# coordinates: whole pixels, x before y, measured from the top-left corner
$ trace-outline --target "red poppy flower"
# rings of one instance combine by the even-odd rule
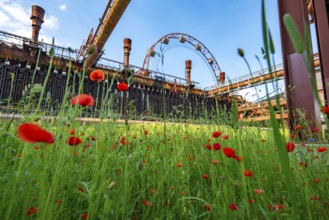
[[[321,199],[317,196],[312,196],[310,199],[314,201],[315,200],[319,200]]]
[[[207,211],[211,211],[212,208],[210,204],[206,204],[205,206],[204,204],[204,209]]]
[[[87,219],[88,218],[88,214],[87,213],[83,213],[81,216],[81,219]]]
[[[213,150],[216,151],[221,149],[221,145],[218,143],[214,143],[213,146]]]
[[[120,82],[117,86],[118,91],[127,91],[129,89],[128,84],[127,84],[123,82],[121,84]]]
[[[62,200],[58,199],[54,202],[58,205],[62,204]]]
[[[92,145],[89,143],[85,145],[84,148],[86,149],[90,147]]]
[[[72,136],[70,137],[66,140],[66,143],[72,146],[75,146],[81,144],[83,142],[80,138]]]
[[[95,70],[90,73],[90,80],[92,81],[96,81],[100,82],[104,80],[105,76],[104,72],[102,70],[98,69]]]
[[[19,154],[16,156],[21,157],[23,156],[23,154]]]
[[[264,190],[262,189],[254,189],[254,192],[258,194],[263,194],[264,192]]]
[[[261,139],[261,142],[266,142],[266,140],[265,139]]]
[[[144,133],[144,135],[148,135],[148,130],[145,130]]]
[[[226,140],[229,139],[229,135],[227,134],[225,135],[224,136],[223,134],[222,139]]]
[[[318,132],[318,128],[313,128],[311,130],[313,133],[317,133]]]
[[[217,131],[213,133],[212,137],[214,138],[218,138],[222,133],[223,132]]]
[[[177,163],[177,167],[182,167],[184,165],[181,163]]]
[[[293,142],[289,142],[286,144],[286,148],[288,152],[292,152],[295,148],[295,144]]]
[[[153,203],[152,202],[145,199],[143,199],[142,201],[142,205],[143,203],[144,205],[149,207],[153,205]]]
[[[215,160],[211,160],[211,162],[210,160],[211,164],[215,165],[219,164],[219,161]]]
[[[295,136],[294,132],[293,134],[292,132],[290,135],[290,138],[294,138]]]
[[[52,134],[38,125],[30,123],[26,123],[19,125],[17,132],[19,138],[23,141],[29,143],[36,143],[40,142],[49,143],[49,144],[54,143],[54,139],[53,134]]]
[[[318,179],[314,179],[313,182],[315,183],[319,183],[321,181]]]
[[[96,140],[94,136],[91,136],[91,140],[94,141]]]
[[[228,147],[225,147],[224,149],[223,147],[223,151],[226,156],[230,158],[231,157],[235,157],[235,150],[232,149]]]
[[[75,134],[75,130],[71,128],[72,129],[68,129],[67,132],[68,134],[73,135]]]
[[[230,209],[234,211],[237,210],[238,207],[237,204],[232,203],[234,204],[229,204],[228,208],[229,206],[229,210]]]
[[[320,153],[327,151],[327,147],[319,147],[321,148],[317,148],[317,151]]]
[[[94,104],[94,98],[92,96],[85,94],[81,94],[79,95],[78,95],[72,98],[71,103],[72,105],[76,105],[76,104],[84,106],[93,106]]]
[[[209,175],[208,174],[204,174],[203,173],[202,178],[207,179],[209,178]]]
[[[276,204],[275,206],[277,210],[283,210],[284,208],[285,207],[281,204]]]
[[[245,156],[234,156],[233,158],[239,162],[243,161],[244,157]]]
[[[248,199],[248,203],[253,204],[251,203],[255,203],[255,200],[251,199]]]
[[[324,106],[321,110],[322,112],[328,115],[329,115],[329,107],[328,106]]]
[[[154,194],[157,194],[159,192],[155,189],[151,189],[150,192]]]
[[[244,175],[248,177],[252,177],[253,175],[253,173],[252,172],[248,170],[244,170]]]
[[[37,213],[38,209],[35,207],[32,207],[28,208],[28,209],[26,213],[26,216],[29,216],[33,214]]]
[[[302,125],[298,125],[294,127],[296,128],[295,129],[296,131],[301,129],[302,127]]]
[[[205,147],[209,150],[212,150],[212,145],[208,144],[210,145],[208,145]]]

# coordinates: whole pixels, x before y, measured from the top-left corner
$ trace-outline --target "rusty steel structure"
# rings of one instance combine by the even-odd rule
[[[96,63],[100,57],[103,53],[102,51],[105,44],[114,29],[119,21],[124,12],[128,6],[131,0],[109,0],[109,1],[102,17],[100,21],[99,25],[94,34],[92,40],[91,44],[95,44],[95,50],[91,56],[89,56],[86,65],[87,69],[96,64]]]
[[[276,80],[280,80],[284,78],[284,73],[283,66],[284,65],[280,64],[274,67],[273,73],[270,73],[269,70],[263,70],[252,73],[252,75],[248,74],[243,76],[237,77],[239,78],[228,80],[230,81],[225,81],[219,85],[217,85],[205,88],[206,91],[208,96],[220,95],[224,95],[224,94],[241,90],[246,88],[263,84],[267,83],[273,80],[276,81]],[[319,69],[320,65],[319,54],[317,53],[313,55],[314,59],[314,67]]]
[[[321,63],[321,70],[322,78],[324,86],[325,105],[329,105],[329,48],[329,40],[328,42],[329,36],[329,1],[327,0],[311,0],[312,6],[310,10],[311,11],[313,11],[314,17],[314,21],[316,28],[317,41],[318,41],[319,54]]]
[[[41,28],[41,26],[44,21],[44,17],[45,11],[42,7],[35,5],[33,5],[32,8],[31,18],[32,22],[32,35],[31,39],[34,43],[38,42],[39,32]]]
[[[210,68],[213,74],[214,80],[217,84],[225,80],[225,72],[222,72],[218,63],[215,58],[210,51],[203,43],[192,36],[184,33],[169,33],[171,34],[164,35],[149,48],[143,62],[143,68],[146,69],[152,68],[153,69],[157,68],[159,60],[163,56],[165,52],[172,48],[171,42],[174,41],[182,46],[183,45],[188,45],[193,47],[195,52],[200,55]],[[150,67],[151,62],[155,63],[155,67]],[[145,74],[145,72],[142,73]]]
[[[36,83],[42,83],[49,67],[50,55],[50,49],[54,48],[54,57],[52,73],[46,88],[54,107],[62,102],[65,82],[69,80],[70,88],[76,89],[83,79],[85,84],[84,93],[94,95],[100,85],[90,81],[88,77],[81,79],[81,73],[84,62],[89,71],[95,68],[103,69],[106,74],[106,79],[99,90],[100,98],[93,109],[96,113],[99,109],[104,95],[108,90],[114,97],[114,106],[120,106],[120,112],[124,117],[133,112],[138,115],[151,111],[157,115],[166,113],[174,115],[177,108],[194,117],[202,116],[204,110],[212,115],[215,103],[219,101],[219,106],[225,106],[229,110],[233,99],[238,100],[239,106],[238,115],[241,120],[248,121],[263,121],[269,118],[268,106],[261,103],[254,104],[246,103],[241,96],[236,96],[231,92],[275,79],[286,78],[286,85],[293,84],[304,92],[303,100],[308,97],[312,100],[305,77],[306,73],[300,56],[294,53],[286,33],[281,24],[281,32],[283,44],[284,66],[280,68],[275,68],[275,74],[265,73],[232,83],[225,80],[225,73],[221,69],[210,51],[200,41],[189,35],[181,33],[173,33],[165,35],[150,47],[145,57],[142,68],[129,64],[129,57],[131,49],[131,40],[126,38],[123,45],[124,53],[124,62],[119,62],[102,57],[105,44],[131,0],[109,0],[95,32],[91,30],[86,41],[82,45],[79,51],[53,45],[38,41],[39,33],[45,12],[40,6],[32,6],[32,35],[31,39],[0,31],[0,103],[6,102],[10,94],[10,90],[14,91],[12,98],[14,104],[24,97],[24,90],[31,82],[32,74],[36,69]],[[216,85],[210,88],[202,89],[197,87],[197,82],[191,80],[192,60],[185,60],[185,79],[156,71],[150,69],[151,62],[157,65],[161,56],[168,50],[175,46],[172,42],[191,47],[207,64],[210,68]],[[319,55],[315,56],[314,67],[321,68],[322,77],[327,85],[329,81],[328,72],[328,62],[323,62],[327,57],[328,50],[323,50],[328,43],[323,36],[327,36],[328,30],[328,0],[324,6],[322,0],[313,0],[308,4],[299,2],[296,7],[289,3],[284,3],[278,0],[280,15],[293,10],[299,10],[292,15],[299,21],[308,21],[307,10],[318,29],[317,35],[320,47]],[[287,113],[292,109],[307,106],[308,119],[314,115],[314,102],[312,107],[311,102],[301,103],[301,95],[296,91],[288,92],[288,100],[281,100],[279,104],[272,102],[274,108],[281,108],[282,115],[275,115],[279,119],[290,119],[290,125],[294,122],[295,118]],[[115,83],[126,81],[129,76],[134,76],[134,82],[126,93],[118,93],[114,88],[109,88],[109,81],[113,79]],[[72,67],[71,78],[67,78],[68,65]],[[328,96],[328,89],[323,86],[326,101]],[[297,72],[302,72],[303,77],[294,77]],[[36,61],[40,51],[40,57],[38,67]],[[87,51],[92,45],[93,51]],[[300,30],[304,28],[298,23]]]
[[[318,105],[315,98],[310,80],[308,76],[309,72],[305,63],[305,54],[298,54],[293,46],[283,22],[283,16],[288,13],[292,16],[296,23],[298,29],[302,36],[306,36],[303,34],[310,31],[308,24],[309,20],[308,15],[307,2],[298,0],[284,1],[278,0],[279,18],[281,37],[282,54],[284,67],[285,81],[288,109],[290,114],[288,120],[290,129],[293,131],[295,125],[300,118],[300,116],[297,111],[302,110],[305,114],[305,119],[309,122],[311,127],[321,127],[321,122]],[[292,86],[295,86],[293,90],[288,89]],[[312,70],[314,75],[314,66]],[[321,63],[323,62],[320,58]]]

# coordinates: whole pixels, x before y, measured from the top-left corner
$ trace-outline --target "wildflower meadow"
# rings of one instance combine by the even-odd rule
[[[0,219],[196,219],[329,219],[329,152],[324,135],[318,128],[308,127],[307,123],[296,124],[292,132],[286,125],[272,118],[267,124],[248,124],[236,120],[233,107],[231,111],[216,109],[217,114],[210,119],[205,119],[201,122],[188,117],[183,123],[165,118],[158,122],[136,121],[124,117],[122,121],[103,116],[94,120],[92,109],[98,98],[81,92],[83,85],[82,83],[77,94],[67,84],[65,96],[56,116],[48,117],[41,107],[44,96],[43,91],[32,114],[21,112],[21,117],[17,120],[14,115],[0,120],[0,201]],[[87,75],[93,81],[102,82],[107,77],[102,69],[95,69],[90,74],[84,69],[83,76]],[[133,80],[127,80],[114,85],[120,94],[127,91]],[[301,129],[316,141],[303,140],[299,136]],[[329,115],[329,107],[322,106],[320,114]],[[271,56],[269,42],[266,46],[268,62]],[[265,28],[264,40],[268,43],[268,32]],[[105,105],[112,105],[110,96]],[[100,111],[109,111],[106,107]],[[46,79],[42,88],[48,83]]]

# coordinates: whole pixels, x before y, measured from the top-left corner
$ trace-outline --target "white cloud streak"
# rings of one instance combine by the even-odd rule
[[[59,6],[60,10],[62,11],[66,11],[67,10],[67,6],[64,4],[63,4]]]
[[[32,24],[30,17],[31,13],[31,8],[26,8],[21,4],[16,3],[8,0],[0,0],[0,28],[1,30],[15,34],[29,38],[31,38],[32,30],[31,24]],[[48,15],[46,14],[44,18],[44,24],[42,25],[42,29],[38,40],[48,43],[52,43],[51,37],[49,37],[43,33],[48,31],[46,30],[55,30],[59,28],[59,22],[57,17],[53,15]]]

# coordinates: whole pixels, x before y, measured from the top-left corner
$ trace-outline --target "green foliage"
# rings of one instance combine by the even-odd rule
[[[305,49],[304,44],[302,40],[301,36],[298,30],[297,26],[295,22],[290,14],[287,14],[283,16],[283,18],[284,24],[295,49],[297,53],[302,54],[304,53]]]

